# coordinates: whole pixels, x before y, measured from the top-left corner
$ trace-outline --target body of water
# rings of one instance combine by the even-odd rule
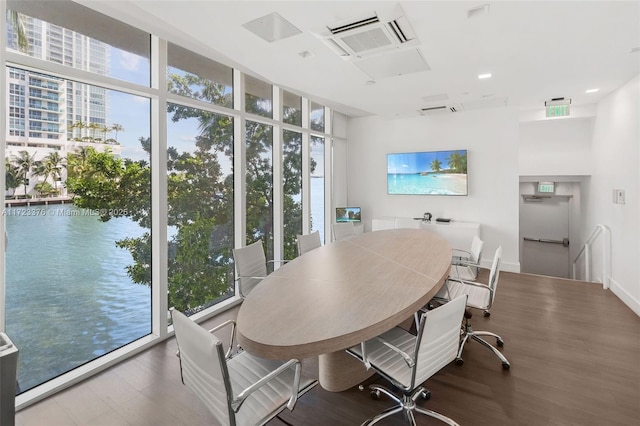
[[[124,269],[134,262],[127,250],[116,247],[115,241],[128,237],[139,237],[144,230],[127,218],[118,218],[102,223],[94,212],[69,205],[14,207],[5,210],[8,245],[6,256],[6,332],[19,350],[18,377],[20,388],[24,391],[146,335],[151,332],[151,288],[133,283]]]
[[[434,195],[467,195],[467,174],[445,174],[431,173],[423,175],[417,173],[409,174],[398,174],[388,173],[388,194],[411,194]]]

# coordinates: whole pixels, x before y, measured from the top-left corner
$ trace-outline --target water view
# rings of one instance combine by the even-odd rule
[[[7,333],[20,351],[17,374],[21,391],[25,391],[151,332],[151,315],[150,288],[134,284],[128,276],[125,267],[134,263],[128,250],[116,247],[115,240],[142,235],[143,229],[127,218],[119,218],[101,223],[96,212],[67,205],[13,207],[5,209],[8,244],[6,256],[6,325]]]

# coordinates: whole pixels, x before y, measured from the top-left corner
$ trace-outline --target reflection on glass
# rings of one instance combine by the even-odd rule
[[[273,91],[271,85],[255,78],[245,75],[245,110],[250,113],[270,118],[273,118]]]
[[[233,74],[232,68],[218,63],[174,44],[168,42],[168,90],[172,93],[229,108],[233,108],[233,92],[232,88]]]
[[[283,208],[284,242],[283,259],[292,259],[297,256],[296,240],[296,236],[302,233],[302,133],[283,130]]]
[[[168,229],[168,283],[169,287],[168,306],[190,315],[232,296],[234,292],[232,265],[233,230],[233,121],[231,117],[169,103],[168,108]]]
[[[283,102],[282,121],[285,123],[298,126],[302,126],[302,100],[301,96],[295,95],[286,91],[283,91]]]
[[[310,149],[311,155],[310,197],[311,205],[311,232],[318,231],[324,244],[324,230],[325,226],[324,215],[325,202],[324,171],[324,161],[325,139],[321,137],[312,136]]]
[[[247,234],[245,243],[249,244],[261,239],[265,247],[266,260],[274,260],[273,223],[273,127],[250,121],[246,121],[246,224]]]
[[[321,132],[325,132],[325,119],[324,108],[322,105],[312,102],[311,101],[310,118],[310,126],[311,130],[319,131]]]
[[[151,333],[150,229],[150,99],[104,89],[18,68],[9,68],[7,73],[12,95],[7,115],[20,120],[8,120],[9,134],[6,141],[6,159],[5,215],[9,248],[6,254],[6,330],[20,351],[18,370],[19,391],[23,392]]]
[[[66,1],[44,2],[11,2],[12,9],[7,15],[7,49],[13,51],[50,62],[147,86],[150,86],[150,35],[138,29],[122,23],[74,2]]]

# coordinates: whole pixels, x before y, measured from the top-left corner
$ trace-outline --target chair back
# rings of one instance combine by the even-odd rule
[[[489,276],[488,283],[487,283],[491,290],[491,298],[490,305],[492,304],[495,297],[496,290],[498,282],[498,279],[500,271],[500,265],[501,261],[502,249],[500,245],[496,250],[493,261],[490,271]]]
[[[472,242],[471,247],[470,253],[471,257],[470,261],[474,263],[479,264],[481,259],[482,252],[484,245],[484,241],[480,239],[477,235],[474,235]]]
[[[234,249],[233,252],[234,261],[238,280],[240,293],[242,297],[246,297],[249,293],[262,279],[258,277],[267,277],[266,257],[261,239],[245,247]]]
[[[433,375],[456,358],[460,341],[460,331],[467,300],[467,296],[463,294],[444,304],[432,310],[427,311],[422,314],[418,328],[414,358],[415,362],[411,382],[411,389],[424,382]]]
[[[338,241],[349,238],[353,237],[357,234],[355,232],[355,227],[353,222],[340,222],[338,223],[334,223],[332,226],[334,241]]]
[[[222,342],[215,336],[175,309],[170,309],[176,338],[179,350],[179,354],[181,374],[183,384],[193,391],[196,395],[207,407],[218,421],[223,425],[235,426],[235,415],[231,407],[232,393],[227,366],[224,356]]]
[[[297,235],[297,248],[299,256],[317,248],[321,247],[321,241],[319,231],[316,231],[309,234],[301,235]]]

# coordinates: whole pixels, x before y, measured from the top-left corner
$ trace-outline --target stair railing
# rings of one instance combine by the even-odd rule
[[[593,231],[573,261],[572,269],[573,279],[576,279],[576,275],[577,263],[584,254],[584,263],[585,281],[590,282],[591,280],[592,248],[599,237],[602,237],[602,280],[603,288],[605,289],[609,288],[611,265],[611,234],[609,228],[604,225],[598,224]]]

